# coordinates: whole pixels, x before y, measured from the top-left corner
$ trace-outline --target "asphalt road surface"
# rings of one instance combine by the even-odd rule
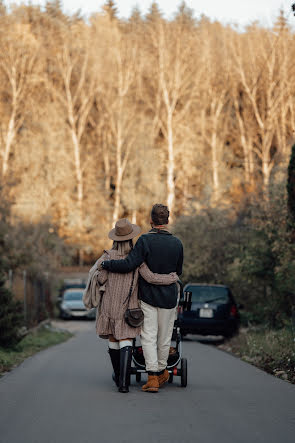
[[[0,379],[0,443],[102,443],[106,442],[151,443],[157,442],[178,443],[247,443],[295,443],[295,386],[275,378],[210,345],[201,344],[194,339],[184,341],[183,353],[188,359],[188,388],[180,388],[179,378],[175,377],[173,384],[167,385],[157,394],[143,393],[133,377],[129,395],[118,393],[111,379],[111,369],[105,341],[96,338],[93,323],[89,322],[76,336],[65,343],[41,352],[25,361],[22,365]]]

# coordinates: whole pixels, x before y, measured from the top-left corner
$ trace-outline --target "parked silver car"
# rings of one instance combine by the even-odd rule
[[[83,317],[91,319],[95,319],[96,315],[96,308],[88,310],[85,307],[82,299],[83,297],[83,288],[69,288],[64,291],[62,297],[61,302],[59,306],[60,312],[60,317],[66,319],[76,317]]]

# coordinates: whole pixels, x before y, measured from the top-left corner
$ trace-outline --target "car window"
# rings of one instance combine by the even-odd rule
[[[82,300],[83,294],[83,292],[79,291],[73,291],[69,292],[65,292],[63,298],[64,300],[69,301],[75,301]]]
[[[223,287],[203,286],[189,286],[184,290],[192,292],[192,303],[207,303],[214,302],[222,304],[226,304],[229,300],[228,289]]]

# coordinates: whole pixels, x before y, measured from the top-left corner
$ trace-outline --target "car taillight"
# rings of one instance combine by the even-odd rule
[[[230,315],[231,315],[235,317],[235,315],[236,317],[238,313],[237,309],[238,308],[234,305],[231,306]]]

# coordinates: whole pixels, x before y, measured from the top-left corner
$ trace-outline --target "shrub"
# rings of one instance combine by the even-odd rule
[[[239,213],[235,219],[230,212],[213,209],[205,211],[197,215],[179,219],[174,226],[174,232],[184,243],[184,271],[182,279],[185,284],[189,281],[229,285],[237,301],[244,304],[247,313],[242,320],[252,323],[265,323],[272,327],[279,327],[283,325],[286,318],[291,316],[291,297],[295,287],[295,244],[291,239],[292,234],[287,223],[287,208],[286,195],[283,191],[283,186],[274,188],[267,203],[255,202],[242,209],[243,218]]]
[[[293,222],[295,223],[295,143],[292,148],[291,156],[288,169],[288,178],[287,185],[288,199],[288,203],[289,213]]]
[[[12,294],[4,285],[5,279],[4,281],[3,274],[0,278],[0,346],[7,348],[16,345],[21,338],[19,331],[20,327],[24,325],[23,318],[23,311],[22,306],[20,302],[14,300]]]

